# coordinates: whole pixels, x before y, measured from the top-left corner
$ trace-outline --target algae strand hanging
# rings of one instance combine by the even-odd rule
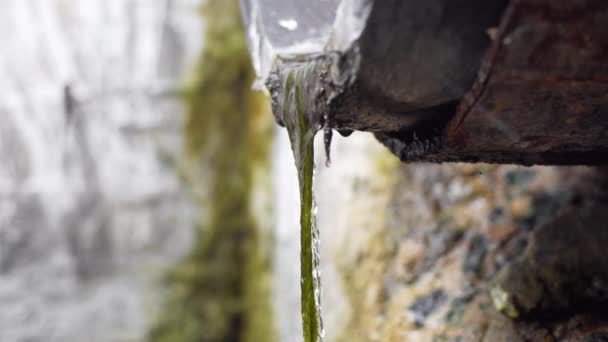
[[[320,302],[321,290],[319,251],[319,233],[316,223],[316,207],[313,189],[314,163],[314,137],[321,125],[317,122],[313,121],[312,116],[306,114],[309,107],[303,93],[306,76],[315,65],[304,64],[285,73],[286,77],[282,81],[282,98],[278,99],[279,103],[277,107],[282,123],[286,126],[289,136],[297,170],[300,193],[300,240],[301,250],[300,255],[301,277],[301,310],[303,329],[303,337],[305,342],[317,342],[323,340],[323,327]]]

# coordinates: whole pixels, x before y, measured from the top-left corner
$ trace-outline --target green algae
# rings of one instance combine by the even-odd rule
[[[288,72],[285,80],[282,107],[282,121],[285,125],[289,135],[297,170],[300,192],[300,235],[301,253],[300,257],[301,271],[301,310],[303,329],[303,337],[305,342],[322,341],[323,331],[320,302],[320,289],[319,258],[318,246],[319,234],[315,221],[313,184],[314,162],[314,136],[318,129],[316,123],[310,121],[310,117],[306,115],[302,89],[303,85],[302,81],[306,74],[307,68],[303,67]]]
[[[188,114],[185,130],[186,158],[182,179],[192,191],[201,213],[193,249],[166,277],[167,297],[163,308],[149,335],[149,341],[177,342],[190,341],[276,341],[271,296],[271,229],[260,225],[260,220],[254,215],[270,217],[270,213],[253,213],[253,193],[270,189],[255,189],[269,180],[260,179],[269,176],[269,151],[272,129],[266,98],[261,94],[250,91],[254,74],[249,60],[237,0],[212,0],[207,2],[204,11],[207,26],[205,47],[199,64],[184,93]]]

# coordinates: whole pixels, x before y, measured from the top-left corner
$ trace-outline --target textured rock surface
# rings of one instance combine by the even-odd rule
[[[317,64],[304,83],[315,85],[304,91],[304,97],[319,101],[308,114],[313,118],[323,117],[322,125],[336,129],[375,132],[378,139],[403,161],[511,163],[525,165],[601,165],[607,163],[608,147],[607,123],[604,117],[608,104],[606,80],[608,35],[602,23],[608,18],[608,5],[603,0],[580,0],[464,1],[436,0],[424,1],[365,1],[371,9],[361,34],[348,48],[335,51],[330,42],[323,54],[318,54],[306,64]],[[283,59],[284,63],[275,63],[268,83],[271,93],[276,93],[273,73],[280,76],[292,68],[300,68],[307,55]]]
[[[432,126],[436,131],[423,126],[397,133],[391,132],[378,134],[378,138],[403,160],[443,162],[448,161],[559,165],[602,165],[607,163],[608,149],[607,121],[604,114],[608,107],[606,76],[608,68],[607,58],[608,32],[603,24],[608,18],[608,4],[603,0],[559,1],[537,0],[510,1],[497,27],[487,29],[492,42],[485,53],[475,82],[462,99],[446,127],[439,133],[435,122]]]
[[[602,255],[606,245],[606,185],[605,170],[582,167],[556,168],[453,164],[437,165],[424,164],[408,165],[396,163],[394,157],[375,147],[373,139],[363,134],[355,134],[349,138],[336,140],[334,162],[331,169],[320,168],[317,174],[319,194],[319,223],[322,234],[324,277],[330,277],[332,282],[324,281],[324,311],[328,324],[329,341],[588,341],[606,336],[607,328],[603,308],[606,304],[606,268]],[[342,162],[358,166],[349,169]]]
[[[175,93],[180,79],[199,52],[201,24],[195,0],[156,1],[136,0],[36,1],[4,0],[0,14],[0,118],[0,329],[1,341],[100,341],[138,340],[145,332],[148,320],[156,310],[158,293],[152,280],[188,248],[193,224],[193,206],[174,169],[175,159],[180,155],[183,111]]]

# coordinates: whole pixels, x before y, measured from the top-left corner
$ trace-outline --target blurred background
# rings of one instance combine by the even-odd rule
[[[0,341],[301,341],[297,178],[286,132],[274,124],[267,95],[250,90],[255,78],[249,55],[237,0],[2,0],[0,6],[0,323]],[[316,187],[321,239],[323,314],[327,341],[476,341],[479,336],[493,342],[522,330],[494,310],[484,284],[523,252],[535,230],[578,195],[564,180],[592,176],[589,168],[493,166],[481,164],[403,165],[369,134],[356,132],[347,139],[334,135],[332,168],[325,168],[323,153],[317,153]],[[317,151],[323,151],[321,137],[317,137]],[[289,20],[280,26],[292,31]]]
[[[104,1],[37,1],[5,0],[0,5],[1,38],[0,123],[0,341],[121,341],[142,340],[162,303],[159,278],[192,248],[199,214],[195,201],[179,172],[184,146],[184,126],[188,119],[183,82],[193,71],[204,41],[200,1]]]
[[[162,0],[89,0],[85,1],[7,0],[0,3],[0,67],[1,73],[0,120],[0,341],[235,341],[246,335],[249,340],[265,341],[274,332],[270,296],[274,218],[271,213],[272,186],[270,156],[274,131],[266,96],[250,91],[254,79],[244,37],[238,1]],[[290,300],[299,301],[296,279]],[[245,324],[244,316],[257,317],[252,324]],[[290,172],[287,184],[297,189]]]

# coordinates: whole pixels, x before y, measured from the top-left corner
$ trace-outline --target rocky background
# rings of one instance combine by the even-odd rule
[[[334,283],[325,286],[325,312],[340,329],[328,333],[332,341],[601,341],[608,339],[605,311],[608,270],[604,261],[607,232],[606,172],[604,168],[574,167],[526,167],[477,164],[399,164],[368,136],[355,136],[337,142],[334,163],[331,169],[320,168],[318,176],[320,224],[325,255],[341,279],[340,291],[333,290]],[[342,166],[342,157],[357,163]],[[334,305],[336,292],[344,296]],[[337,314],[335,307],[347,308]]]

